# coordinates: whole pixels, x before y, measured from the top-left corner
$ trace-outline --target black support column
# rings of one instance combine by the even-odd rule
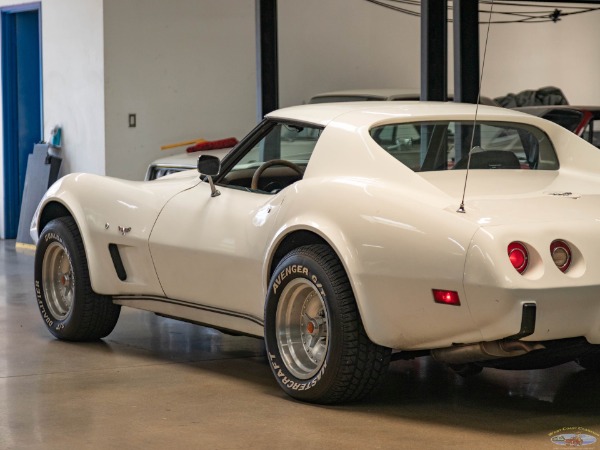
[[[268,113],[278,108],[279,100],[278,77],[278,50],[277,27],[277,0],[255,0],[256,8],[256,21],[257,37],[256,41],[257,51],[257,118],[259,122]]]
[[[454,101],[466,103],[477,103],[479,91],[479,67],[480,63],[479,52],[479,45],[478,0],[453,0],[453,24],[454,46]]]
[[[421,91],[420,96],[421,100],[447,101],[447,0],[421,0]]]
[[[476,104],[479,96],[479,27],[478,0],[453,0],[453,24],[454,46],[454,101],[459,102]],[[455,127],[455,158],[457,162],[469,153],[471,145],[476,146],[480,143],[480,136],[471,125],[460,125]]]

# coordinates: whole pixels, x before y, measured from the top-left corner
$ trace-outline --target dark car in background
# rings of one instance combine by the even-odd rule
[[[600,106],[584,106],[562,105],[545,105],[543,106],[530,106],[513,108],[516,110],[534,115],[551,121],[558,124],[581,137],[587,141],[600,148]]]

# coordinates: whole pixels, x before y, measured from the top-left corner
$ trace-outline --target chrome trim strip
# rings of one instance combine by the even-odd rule
[[[168,303],[200,310],[229,316],[247,320],[264,327],[264,321],[260,318],[247,314],[223,309],[205,305],[190,302],[181,300],[177,300],[164,297],[154,296],[121,295],[119,296],[113,296],[113,300],[136,301],[153,301],[163,303]]]

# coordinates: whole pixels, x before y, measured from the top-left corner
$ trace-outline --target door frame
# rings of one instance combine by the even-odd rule
[[[3,237],[15,237],[18,226],[19,216],[18,212],[21,206],[20,192],[23,188],[20,184],[18,171],[20,154],[13,149],[18,148],[19,136],[17,86],[18,78],[15,65],[16,53],[14,46],[17,31],[15,26],[16,18],[15,14],[35,11],[38,15],[38,37],[39,59],[37,66],[39,73],[40,105],[40,137],[43,138],[43,92],[42,63],[42,31],[41,2],[33,2],[19,5],[0,7],[0,27],[1,55],[0,60],[2,76],[1,84],[2,92],[2,104],[3,164],[2,170],[3,176],[2,184],[4,189],[3,201],[4,222]]]

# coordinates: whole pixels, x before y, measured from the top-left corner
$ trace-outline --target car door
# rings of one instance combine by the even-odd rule
[[[176,196],[163,210],[153,230],[150,240],[151,252],[161,285],[168,298],[215,307],[227,312],[245,313],[258,318],[262,318],[262,264],[278,208],[285,194],[273,196],[220,187],[221,195],[213,198],[208,183],[203,183]]]
[[[223,171],[215,180],[219,195],[212,196],[209,182],[204,182],[175,196],[163,209],[153,229],[150,239],[150,249],[162,288],[169,299],[201,305],[227,315],[247,315],[251,320],[262,321],[264,302],[264,279],[263,268],[268,246],[273,237],[276,217],[280,207],[286,196],[287,187],[300,180],[320,133],[319,128],[270,122],[261,125],[251,138],[242,141],[241,146],[224,163]],[[267,162],[273,165],[263,171],[255,186],[251,186],[254,175]]]

